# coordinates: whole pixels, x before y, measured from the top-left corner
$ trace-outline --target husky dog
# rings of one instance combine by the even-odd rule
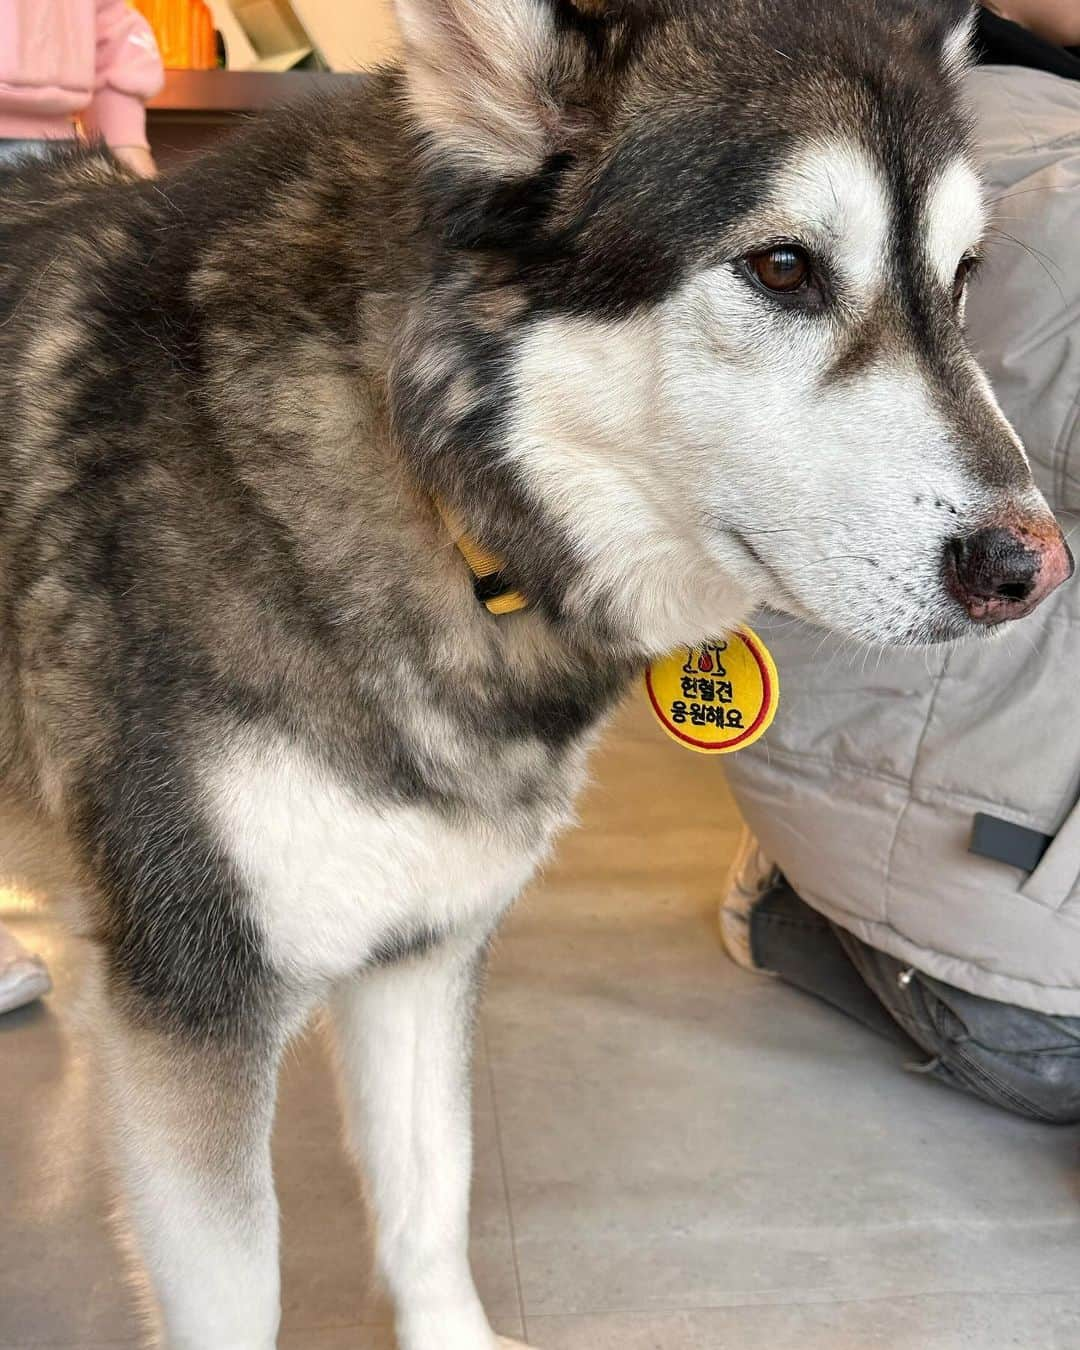
[[[65,153],[0,185],[0,525],[5,778],[62,825],[85,875],[100,966],[105,1079],[129,1207],[173,1350],[268,1350],[278,1329],[277,1219],[269,1146],[277,1064],[287,1041],[322,1002],[335,1016],[351,1142],[368,1178],[401,1350],[490,1350],[496,1344],[467,1267],[470,1020],[490,934],[568,819],[590,742],[634,674],[654,655],[723,633],[763,600],[871,643],[951,640],[1025,614],[1072,571],[1070,554],[963,336],[964,287],[981,251],[986,217],[958,93],[971,15],[958,0],[397,0],[406,58],[337,97],[278,115],[159,184],[128,182],[104,152]],[[443,520],[451,510],[528,607],[493,615]]]

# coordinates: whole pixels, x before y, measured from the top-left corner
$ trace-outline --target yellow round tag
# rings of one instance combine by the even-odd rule
[[[691,648],[685,647],[651,665],[646,673],[646,688],[653,711],[664,730],[684,747],[701,753],[726,754],[748,747],[763,736],[774,720],[779,701],[779,677],[769,650],[753,631],[744,627],[722,639]]]

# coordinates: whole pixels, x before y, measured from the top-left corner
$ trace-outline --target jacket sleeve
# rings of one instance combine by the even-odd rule
[[[82,119],[88,135],[101,135],[109,145],[146,145],[145,102],[159,92],[164,82],[163,65],[152,30],[146,20],[123,0],[94,0],[96,7],[96,64],[94,96]]]
[[[1080,235],[1080,82],[1017,67],[981,67],[968,76],[967,92],[973,104],[993,215],[1000,227],[990,236],[985,277],[973,287],[966,314],[972,341],[1004,409],[1028,449],[1036,478],[1054,510],[1080,511],[1080,273],[1075,265],[1077,239]]]

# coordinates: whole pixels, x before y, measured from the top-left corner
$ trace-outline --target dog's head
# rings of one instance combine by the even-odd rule
[[[972,15],[960,0],[396,0],[405,37],[408,102],[422,138],[428,201],[442,242],[398,377],[398,410],[420,443],[430,481],[478,516],[484,537],[505,550],[526,584],[567,621],[602,614],[608,628],[653,651],[718,632],[763,601],[872,642],[924,642],[953,637],[1025,614],[1073,570],[1062,535],[1032,480],[1025,454],[964,342],[964,295],[985,244],[986,210],[958,97]]]

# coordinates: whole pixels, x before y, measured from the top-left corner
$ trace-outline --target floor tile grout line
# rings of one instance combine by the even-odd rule
[[[490,1096],[502,1187],[510,1235],[512,1260],[516,1292],[523,1334],[528,1341],[528,1329],[518,1255],[516,1230],[504,1148],[502,1127],[499,1112],[494,1070],[488,1039],[486,1018],[482,1016],[480,1020],[480,1032],[483,1042],[484,1056]]]
[[[4,1341],[0,1343],[0,1350],[83,1350],[89,1345],[95,1350],[140,1350],[146,1343],[145,1338],[128,1338],[120,1340],[66,1341],[47,1341],[19,1342],[17,1346]]]
[[[905,1294],[882,1294],[864,1298],[828,1297],[783,1298],[723,1303],[713,1303],[644,1307],[616,1307],[554,1312],[536,1310],[532,1315],[538,1321],[572,1320],[592,1318],[651,1318],[675,1316],[686,1314],[736,1312],[754,1310],[821,1307],[826,1308],[871,1306],[880,1303],[912,1303],[940,1299],[1015,1299],[1074,1298],[1076,1289],[1033,1290],[999,1290],[971,1289],[967,1290],[931,1290]]]

